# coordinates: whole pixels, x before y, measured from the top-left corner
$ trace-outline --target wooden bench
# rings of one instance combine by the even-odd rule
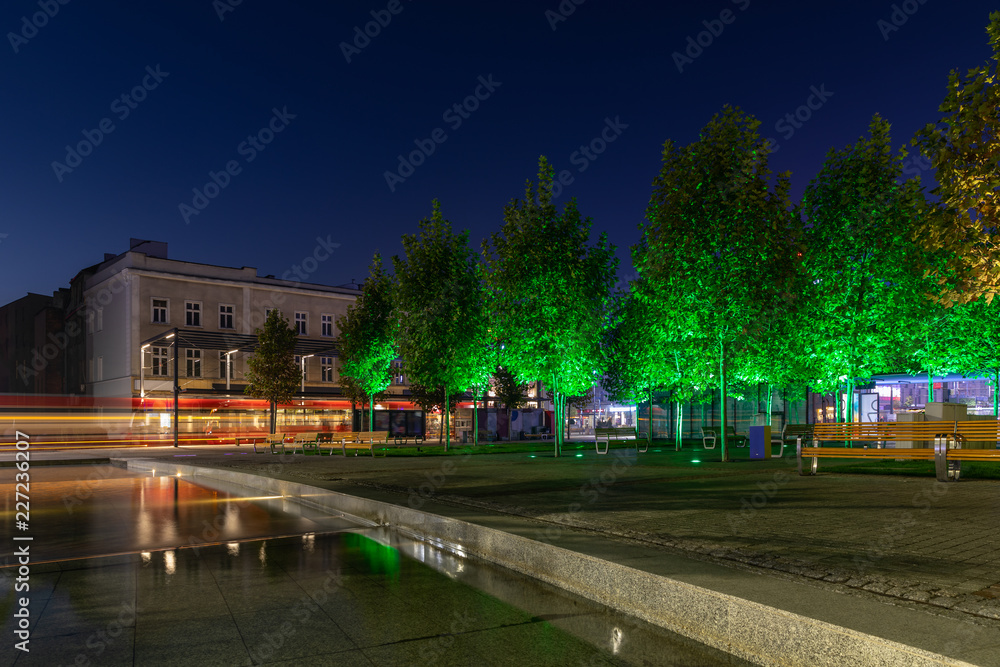
[[[277,454],[276,447],[280,446],[282,455],[285,453],[285,439],[287,438],[287,434],[271,434],[266,436],[265,436],[263,444],[270,448],[271,454]],[[256,444],[255,446],[255,452],[256,450]]]
[[[308,449],[312,449],[317,455],[321,455],[320,442],[330,442],[327,438],[328,434],[317,432],[301,432],[294,435],[292,446],[293,454],[296,448],[301,448],[303,455]]]
[[[962,461],[985,461],[1000,462],[1000,449],[961,449],[964,442],[1000,441],[1000,422],[990,421],[928,422],[880,422],[821,424],[814,425],[811,448],[803,445],[804,437],[797,437],[797,460],[799,475],[814,475],[817,471],[819,458],[851,458],[907,460],[934,460],[938,482],[959,481]],[[933,441],[934,448],[888,447],[898,441]],[[822,442],[856,444],[860,446],[821,446]],[[803,458],[811,459],[807,471],[803,467]]]
[[[334,443],[339,442],[341,452],[345,457],[348,449],[354,450],[356,455],[358,450],[368,450],[374,458],[375,456],[375,446],[381,444],[383,447],[383,456],[386,456],[385,447],[388,442],[389,431],[377,432],[366,431],[368,432],[342,432],[334,434]]]
[[[420,446],[425,442],[424,436],[419,434],[409,435],[398,435],[400,434],[392,436],[394,443],[397,447],[413,445]]]
[[[721,428],[717,427],[710,427],[702,426],[703,449],[714,449],[716,445],[717,440],[721,438]],[[749,439],[744,435],[736,433],[734,426],[726,426],[726,440],[732,443],[736,447],[744,447],[749,445]],[[711,445],[709,447],[709,441],[711,441]]]
[[[252,435],[243,435],[235,436],[234,440],[236,446],[240,446],[242,444],[252,444],[255,453],[264,453],[265,449],[258,450],[257,447],[258,443],[264,444],[266,436],[262,434],[254,434]]]
[[[794,424],[786,423],[780,433],[776,435],[772,435],[771,444],[780,446],[778,458],[782,458],[785,446],[794,447],[800,435],[804,441],[812,440],[813,424]]]
[[[619,427],[617,428],[595,428],[595,443],[596,453],[602,455],[607,455],[612,443],[617,443],[635,447],[638,454],[648,452],[648,442],[638,440],[634,429],[625,427]],[[602,452],[600,445],[603,440],[605,447]],[[639,447],[640,441],[644,447]]]

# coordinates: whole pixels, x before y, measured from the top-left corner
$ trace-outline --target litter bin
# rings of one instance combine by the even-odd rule
[[[771,425],[764,425],[762,426],[753,426],[749,427],[749,447],[751,460],[771,459]]]

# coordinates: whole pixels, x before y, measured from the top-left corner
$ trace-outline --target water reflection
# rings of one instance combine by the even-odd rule
[[[33,562],[174,548],[213,543],[236,544],[247,539],[341,529],[353,525],[339,518],[325,518],[320,515],[290,514],[283,511],[281,496],[240,493],[209,488],[186,478],[135,473],[110,466],[50,466],[33,468],[31,482],[32,530],[35,537],[32,548]],[[9,526],[14,516],[14,468],[0,471],[0,520]],[[11,564],[10,555],[4,555],[0,564]]]

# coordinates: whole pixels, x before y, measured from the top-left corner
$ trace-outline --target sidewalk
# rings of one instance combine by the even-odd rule
[[[591,447],[554,460],[550,447],[540,443],[535,454],[407,457],[277,456],[247,453],[247,448],[155,448],[93,452],[40,452],[32,458],[36,466],[46,459],[171,458],[175,463],[239,470],[495,526],[529,538],[572,549],[581,545],[612,562],[626,556],[655,569],[657,562],[691,561],[692,580],[707,577],[725,589],[780,608],[794,607],[795,590],[805,608],[865,633],[879,621],[902,626],[939,628],[942,636],[934,639],[921,629],[910,644],[980,664],[1000,664],[1000,538],[994,533],[1000,517],[1000,481],[971,479],[955,484],[939,484],[932,478],[838,474],[798,477],[793,459],[729,463],[707,462],[719,454],[695,449],[679,453],[663,448],[637,457],[633,449],[597,457]],[[862,608],[867,618],[854,618]]]

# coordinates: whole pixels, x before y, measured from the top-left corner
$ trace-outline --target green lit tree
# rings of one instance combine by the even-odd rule
[[[375,396],[385,391],[391,383],[391,364],[397,356],[396,347],[397,324],[394,316],[392,296],[393,288],[391,277],[383,271],[381,257],[377,252],[373,258],[369,274],[362,286],[361,293],[343,317],[337,319],[338,332],[337,343],[341,361],[341,376],[351,378],[368,400],[369,431],[374,431],[374,412]]]
[[[368,423],[370,429],[372,419],[371,415],[374,405],[390,397],[389,391],[385,390],[376,393],[372,395],[367,394],[362,388],[356,379],[342,374],[339,379],[339,385],[343,396],[351,402],[351,407],[352,421],[356,406],[360,405],[362,410],[362,432],[364,429],[364,424]],[[364,419],[364,411],[366,404],[368,407],[369,415],[368,419]]]
[[[969,376],[984,375],[994,390],[994,417],[1000,417],[1000,403],[997,398],[1000,387],[1000,300],[989,303],[982,299],[977,301],[958,305],[948,311],[950,316],[947,324],[948,338],[941,344],[942,355],[946,360],[947,370]]]
[[[527,396],[528,384],[517,380],[513,373],[502,367],[497,367],[492,377],[491,388],[498,403],[502,404],[507,411],[508,417],[508,424],[510,424],[511,411],[520,408],[528,402]]]
[[[856,381],[887,370],[906,336],[905,332],[921,319],[908,316],[924,297],[914,290],[915,276],[908,270],[910,233],[924,200],[917,183],[910,181],[900,184],[903,154],[892,151],[888,123],[876,115],[871,122],[868,135],[842,150],[831,149],[817,178],[808,186],[802,202],[807,221],[803,237],[807,248],[803,262],[807,288],[804,321],[808,329],[803,351],[814,356],[819,370],[821,387],[845,388],[851,397]],[[846,420],[853,421],[853,401],[848,399]]]
[[[411,384],[409,400],[426,413],[432,413],[439,411],[442,415],[443,422],[450,416],[456,413],[458,400],[464,396],[464,392],[454,392],[446,396],[442,387],[430,387],[418,384]],[[439,444],[444,443],[445,433],[445,428],[440,428],[439,433]]]
[[[1000,289],[1000,247],[997,242],[996,231],[1000,222],[1000,113],[1000,82],[997,68],[1000,63],[1000,12],[992,12],[987,30],[992,51],[991,62],[970,70],[964,75],[957,71],[950,73],[945,99],[939,109],[943,116],[937,123],[929,124],[914,137],[913,143],[934,165],[938,186],[933,192],[941,199],[942,215],[926,216],[912,239],[930,251],[939,261],[927,263],[925,268],[937,279],[938,285],[934,295],[946,306],[975,300],[983,296],[989,303]]]
[[[450,396],[483,383],[484,356],[488,351],[489,336],[485,310],[485,299],[482,270],[476,255],[468,246],[468,230],[456,235],[449,221],[443,217],[439,203],[435,199],[431,218],[420,221],[420,235],[404,235],[402,241],[406,256],[393,259],[398,284],[397,293],[399,306],[400,354],[405,360],[408,375],[413,383],[425,387],[440,387],[444,398],[445,441],[446,451],[450,444]]]
[[[648,293],[648,283],[640,278],[632,282],[628,293],[616,295],[613,305],[611,319],[612,324],[605,334],[604,341],[608,362],[607,368],[600,382],[612,401],[637,405],[641,402],[649,401],[651,416],[653,392],[669,373],[667,369],[669,362],[665,341],[664,320],[656,311],[656,302]],[[652,439],[651,423],[647,435],[650,443]]]
[[[683,148],[668,140],[663,146],[661,171],[657,177],[642,229],[644,238],[632,257],[638,271],[653,287],[657,295],[668,295],[660,312],[671,313],[679,309],[689,314],[693,333],[689,340],[709,343],[715,352],[715,371],[711,380],[720,393],[721,423],[725,425],[729,367],[734,357],[741,355],[762,326],[792,297],[796,266],[789,250],[789,239],[797,233],[790,211],[788,174],[774,175],[768,167],[768,153],[758,134],[759,121],[728,105],[704,127],[697,141]],[[722,460],[730,458],[724,430],[721,440]]]
[[[504,341],[504,364],[521,382],[544,381],[554,393],[554,412],[560,420],[565,412],[565,396],[582,395],[603,372],[605,364],[601,344],[602,334],[608,323],[608,312],[617,263],[613,248],[603,233],[595,245],[590,245],[591,220],[581,216],[574,198],[560,212],[552,202],[553,171],[546,158],[540,157],[537,185],[528,182],[524,200],[514,200],[504,208],[504,226],[483,248],[491,297],[491,325],[499,339]],[[554,453],[559,456],[564,438],[561,427],[555,429]]]
[[[270,403],[270,433],[274,434],[276,430],[277,405],[290,402],[301,381],[300,370],[294,359],[294,350],[298,334],[288,326],[288,321],[278,309],[273,309],[268,315],[263,327],[255,330],[258,340],[257,348],[247,361],[247,366],[245,394],[254,398],[266,400]]]

